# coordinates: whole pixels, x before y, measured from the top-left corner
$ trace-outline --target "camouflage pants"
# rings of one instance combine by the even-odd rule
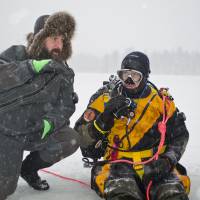
[[[92,170],[91,179],[92,189],[96,191],[99,196],[103,197],[107,200],[145,200],[146,189],[141,180],[133,169],[132,165],[123,163],[116,163],[112,164],[101,161],[94,166]],[[185,192],[184,188],[177,176],[173,173],[170,173],[169,176],[162,180],[153,184],[150,191],[150,200],[188,200],[188,196]]]

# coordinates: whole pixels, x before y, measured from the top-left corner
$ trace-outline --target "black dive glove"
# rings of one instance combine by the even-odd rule
[[[95,128],[101,132],[101,131],[104,132],[109,131],[112,127],[114,123],[114,117],[119,118],[121,114],[121,117],[123,113],[125,113],[128,108],[126,98],[126,97],[121,95],[112,98],[105,104],[105,108],[103,113],[99,114],[94,122]],[[119,112],[120,110],[120,114]]]
[[[172,167],[168,159],[166,158],[160,158],[157,160],[155,160],[145,165],[144,166],[144,174],[142,180],[145,186],[147,187],[150,181],[157,182],[161,180],[163,178],[167,176],[172,168]]]

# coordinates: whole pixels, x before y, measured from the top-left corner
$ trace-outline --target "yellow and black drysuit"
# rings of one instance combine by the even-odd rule
[[[107,87],[103,87],[92,96],[85,112],[76,123],[75,128],[80,134],[82,138],[81,147],[83,156],[95,159],[103,156],[104,160],[96,163],[92,168],[91,187],[102,197],[109,199],[134,199],[141,200],[146,198],[144,196],[146,187],[142,181],[145,174],[145,165],[135,165],[124,163],[111,163],[110,161],[121,159],[136,162],[144,161],[150,159],[157,151],[160,140],[160,133],[158,130],[158,123],[162,120],[163,114],[163,101],[161,95],[158,91],[148,84],[147,89],[143,96],[132,99],[137,105],[134,112],[134,116],[131,118],[124,117],[119,119],[115,118],[113,125],[108,133],[99,128],[95,121],[100,114],[104,112],[104,107],[111,97]],[[158,180],[154,179],[150,192],[151,199],[163,200],[172,199],[188,199],[187,194],[189,191],[189,179],[186,175],[184,168],[178,162],[185,150],[189,135],[184,122],[185,120],[183,113],[179,112],[171,98],[165,105],[165,109],[166,113],[169,118],[167,125],[165,143],[160,153],[159,158],[167,158],[172,166],[169,172],[165,176]],[[184,176],[177,175],[174,170],[185,172]],[[95,136],[97,135],[103,135],[103,139]],[[170,99],[170,96],[166,92],[167,98]],[[115,198],[118,194],[120,198]]]

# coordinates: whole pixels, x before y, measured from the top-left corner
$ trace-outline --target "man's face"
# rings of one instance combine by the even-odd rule
[[[50,36],[45,39],[44,43],[44,47],[48,53],[50,57],[54,59],[59,60],[63,47],[64,37],[61,35],[57,35],[59,36]]]

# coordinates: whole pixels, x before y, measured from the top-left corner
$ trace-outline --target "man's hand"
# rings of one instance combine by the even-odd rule
[[[119,110],[127,105],[126,98],[126,97],[121,95],[112,98],[105,104],[105,108],[103,113],[99,114],[94,122],[94,125],[97,130],[103,133],[105,133],[109,131],[112,127],[114,123],[114,118],[116,117],[115,113]]]
[[[110,99],[105,105],[104,113],[110,114],[111,115],[116,112],[123,107],[127,105],[126,101],[126,97],[122,95],[118,96],[117,96]]]
[[[169,174],[170,171],[172,167],[168,159],[166,158],[160,158],[157,160],[155,160],[145,165],[144,166],[144,174],[142,180],[145,186],[148,186],[148,184],[151,180],[156,182],[160,180]]]

